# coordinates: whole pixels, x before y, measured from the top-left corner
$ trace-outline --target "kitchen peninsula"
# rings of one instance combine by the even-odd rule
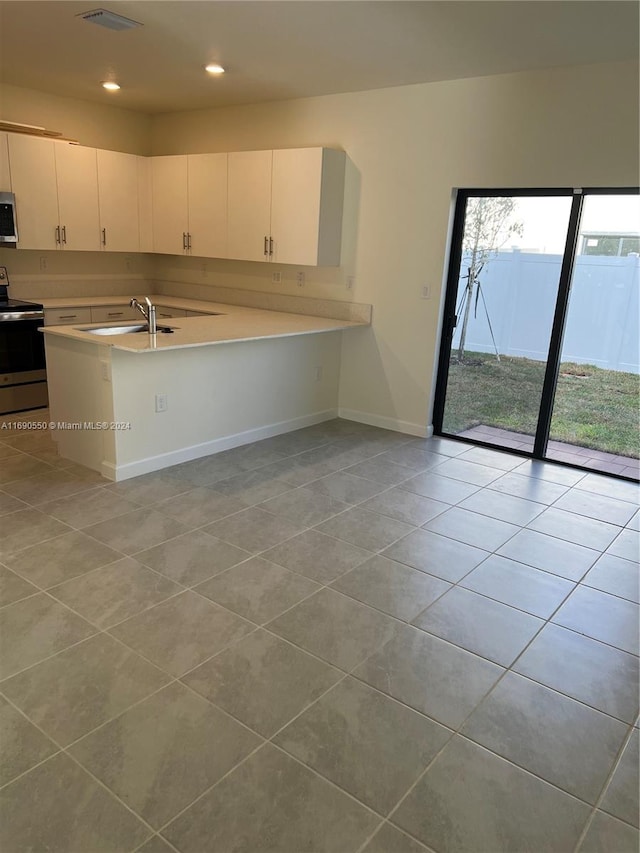
[[[208,316],[173,317],[159,323],[173,330],[150,338],[147,332],[101,335],[93,333],[91,323],[44,327],[51,421],[66,426],[52,431],[62,456],[101,472],[107,478],[118,481],[328,419],[337,413],[341,341],[343,331],[369,325],[361,322],[258,309],[223,303],[207,303]],[[164,303],[186,304],[186,300],[162,298]]]

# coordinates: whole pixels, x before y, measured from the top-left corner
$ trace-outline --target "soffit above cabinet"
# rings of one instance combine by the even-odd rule
[[[195,2],[180,0],[106,3],[106,8],[144,25],[121,33],[92,25],[77,16],[96,7],[87,1],[31,0],[27,2],[0,2],[0,45],[5,83],[152,113],[272,101],[545,68],[632,59],[638,56],[638,3],[613,0],[556,0],[549,2],[462,0],[455,2],[387,0],[283,2]],[[205,63],[219,61],[229,70],[221,78],[210,78],[203,70]],[[98,84],[113,75],[123,87],[115,94],[105,92]]]

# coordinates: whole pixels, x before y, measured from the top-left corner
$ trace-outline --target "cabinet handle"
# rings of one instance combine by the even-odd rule
[[[60,315],[58,319],[63,320],[71,320],[76,319],[78,315],[76,314],[73,314],[69,315]]]
[[[55,229],[55,241],[58,246],[61,242],[61,238],[60,227],[58,224]]]
[[[268,254],[268,238],[266,235],[264,238],[264,255],[267,256]]]
[[[273,254],[273,244],[274,242],[272,237],[270,237],[269,240],[269,256],[272,256]]]
[[[102,231],[102,245],[105,246],[106,246],[106,228],[103,228]]]
[[[63,225],[61,231],[62,229],[62,241],[65,245],[67,243],[66,234],[66,225]]]
[[[116,317],[123,316],[123,312],[121,311],[117,312],[109,312],[108,311],[107,316],[112,317]]]
[[[187,249],[191,251],[192,245],[191,233],[187,231]]]
[[[187,247],[187,237],[186,232],[183,232],[183,250],[186,251]]]

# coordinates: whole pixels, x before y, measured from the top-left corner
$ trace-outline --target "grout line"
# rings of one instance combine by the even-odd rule
[[[94,633],[77,641],[72,643],[64,648],[52,653],[41,659],[17,671],[4,676],[0,682],[0,691],[2,691],[4,683],[17,676],[21,675],[37,666],[58,656],[59,655],[84,643],[101,633],[100,629],[94,629]],[[61,604],[56,599],[52,599],[57,605]],[[94,628],[94,626],[88,621],[89,627]],[[66,605],[62,605],[70,610]],[[47,594],[45,591],[43,594]]]
[[[574,849],[574,853],[578,852],[597,814],[609,788],[611,782],[621,762],[625,751],[630,741],[634,731],[634,727],[632,723],[620,747],[616,757],[604,782],[599,795],[592,807],[592,810],[588,818]],[[637,830],[638,828],[618,816],[610,815],[626,825],[631,826]],[[611,814],[607,812],[602,812],[605,814]]]
[[[256,624],[256,626],[253,631],[249,632],[249,634],[246,634],[239,638],[228,646],[225,646],[225,648],[220,650],[215,654],[206,660],[210,660],[220,654],[222,654],[230,648],[237,643],[241,642],[244,639],[249,636],[261,627],[261,629],[266,631],[266,633],[271,634],[269,635],[276,636],[281,641],[287,642],[287,643],[295,648],[300,650],[309,655],[320,660],[326,665],[331,666],[331,667],[339,672],[342,671],[343,673],[342,678],[341,678],[327,689],[328,690],[319,697],[315,697],[317,698],[312,702],[304,707],[292,720],[290,720],[273,735],[272,734],[272,738],[274,737],[287,726],[295,719],[305,712],[310,707],[322,698],[324,695],[335,687],[345,679],[347,678],[349,674],[353,672],[353,670],[363,662],[373,655],[377,653],[382,646],[386,644],[387,641],[386,641],[382,643],[378,646],[376,648],[373,652],[370,653],[368,652],[366,657],[359,663],[355,665],[349,673],[343,670],[342,670],[334,664],[332,664],[325,660],[321,658],[319,658],[315,655],[307,650],[300,647],[285,638],[278,635],[273,634],[269,629],[264,626],[259,626],[255,623],[252,624]],[[484,702],[486,698],[493,690],[501,680],[503,678],[507,671],[510,671],[511,667],[513,667],[519,658],[526,650],[533,641],[538,635],[543,628],[544,627],[549,623],[553,615],[555,615],[555,614],[562,604],[560,604],[554,613],[548,619],[544,621],[542,626],[540,629],[534,636],[531,640],[529,644],[523,649],[518,657],[514,660],[509,668],[505,670],[503,674],[498,680],[490,689],[482,700],[480,700],[479,704],[478,702],[472,711],[470,713],[474,713],[477,708]],[[349,569],[345,572],[335,578],[332,579],[326,583],[321,585],[319,588],[315,590],[303,599],[300,601],[291,606],[287,611],[283,611],[283,613],[285,613],[297,606],[303,601],[304,601],[311,597],[317,593],[322,589],[331,588],[331,584],[335,582],[339,577],[342,577],[352,571],[359,566],[354,566]],[[184,586],[179,582],[177,582],[171,578],[167,577],[169,576],[164,575],[160,572],[158,572],[152,568],[148,566],[144,566],[144,568],[146,568],[151,571],[154,571],[156,574],[164,579],[166,579],[178,584],[179,586],[183,586],[183,589],[171,596],[167,599],[164,599],[164,601],[171,600],[169,599],[175,597],[178,595],[187,590],[192,590],[190,591],[196,592],[196,594],[200,595],[200,593],[197,593],[192,587],[188,587]],[[233,566],[228,568],[229,569],[224,570],[213,575],[210,577],[215,577],[221,574],[223,574],[240,565],[247,562],[255,557],[265,553],[267,551],[273,546],[268,547],[270,548],[265,549],[265,551],[261,551],[254,554],[250,554],[248,557]],[[238,720],[232,715],[228,714],[228,712],[225,712],[224,709],[220,708],[214,703],[209,700],[206,700],[206,697],[203,697],[195,691],[192,690],[195,694],[201,698],[205,698],[205,700],[209,702],[212,706],[217,708],[228,716],[235,721],[239,723],[253,732],[254,730],[242,723],[242,721]],[[388,618],[393,619],[399,623],[400,624],[405,625],[410,624],[398,619],[383,611],[378,611],[377,608],[371,606],[363,602],[358,602],[364,606],[369,607],[377,612],[383,613]],[[173,679],[153,693],[149,695],[155,695],[155,693],[159,692],[170,685],[178,681],[182,684],[180,681],[181,677],[182,679],[185,675],[194,670],[190,670],[186,673],[183,673],[181,676],[173,678]],[[306,532],[310,530],[314,530],[318,525],[325,523],[323,522],[319,522],[316,526],[312,527],[304,528],[306,529],[302,530],[285,540],[284,539],[282,543],[277,543],[278,545],[283,544],[284,541],[289,541],[289,540],[294,538],[304,532]],[[115,719],[125,713],[131,708],[140,703],[146,701],[146,699],[150,698],[150,696],[143,697],[145,698],[138,701],[140,702],[135,703],[122,711],[112,719]],[[234,615],[239,616],[247,621],[252,621],[250,620],[246,620],[246,617],[242,617],[241,614],[237,614],[233,611],[228,611],[230,610],[217,602],[212,602],[214,603],[219,607],[220,607],[225,610],[226,610]],[[383,494],[393,489],[398,487],[402,488],[402,483],[400,484],[390,486],[382,491],[381,494]],[[407,792],[399,802],[392,810],[390,813],[391,815],[397,809],[402,801],[407,796],[409,792]],[[134,551],[134,554],[123,554],[123,557],[131,557],[135,559],[135,554],[136,553],[141,553],[142,550],[148,550],[146,549],[141,549],[141,551],[135,552]],[[293,491],[297,488],[305,488],[303,487],[309,484],[301,484],[297,486],[293,486],[287,491]],[[360,801],[355,798],[350,794],[346,792],[349,796],[361,805],[362,805],[366,808],[368,808],[371,812],[371,809],[365,804],[360,803]],[[202,794],[191,803],[184,809],[189,808],[199,799],[207,793],[206,791]],[[374,834],[379,831],[379,829],[383,826],[386,821],[387,823],[386,819],[383,819],[382,821],[376,829],[374,833]],[[249,756],[248,756],[232,768],[229,772],[229,773],[236,769],[236,767],[240,766]],[[113,635],[108,634],[108,633],[107,629],[98,629],[98,631],[102,633],[106,633],[113,639],[117,640],[118,639],[111,636]],[[357,504],[353,504],[348,507],[340,513],[338,514],[342,514],[342,512],[346,512],[350,509],[354,508],[359,505]],[[353,600],[358,601],[357,599],[354,599],[350,596],[344,596],[344,594],[337,590],[332,590],[340,594],[341,594],[349,600]],[[93,573],[95,571],[99,571],[100,569],[112,564],[113,563],[108,563],[110,564],[105,564],[105,566],[99,567],[97,569],[93,570],[87,574]],[[450,644],[451,645],[456,648],[462,648],[458,646],[457,647],[454,643],[450,643],[450,641],[445,640],[442,638],[437,638],[439,639]],[[391,545],[385,545],[383,548],[371,553],[373,554],[377,553],[379,554],[381,550],[383,550],[390,546]],[[164,602],[156,602],[156,603],[152,605],[148,608],[146,609],[151,609],[156,606],[163,603]],[[62,651],[66,651],[66,649],[65,649],[60,652],[58,652],[53,655],[52,655],[44,659],[46,660],[57,655],[62,653]],[[315,775],[316,775],[323,779],[325,778],[320,774],[319,774],[311,768],[310,768]],[[394,697],[390,697],[392,700],[397,702],[402,705],[404,705],[404,703],[399,700],[395,699]],[[375,458],[382,455],[386,452],[389,452],[387,451],[381,451],[383,452],[377,454],[373,457],[370,458]],[[204,663],[207,661],[203,661],[199,663],[192,669],[196,669]],[[336,539],[341,542],[346,542],[353,545],[353,543],[349,543],[348,540],[340,540],[336,538],[338,537],[329,537]],[[207,522],[207,524],[202,526],[202,527],[196,528],[193,530],[201,530],[204,526],[208,526],[211,522]],[[254,754],[258,749],[260,749],[263,744],[260,744],[250,755]],[[410,708],[414,712],[421,713],[422,715],[422,712],[418,711],[410,706],[404,706]],[[78,643],[72,645],[78,645],[82,642],[84,642],[91,638],[86,638],[84,639]],[[629,735],[633,732],[634,729],[633,724],[630,726],[630,730]],[[305,577],[310,580],[314,580],[309,578],[305,575],[301,575],[301,573],[295,572],[293,573],[298,574],[300,574],[300,576]],[[111,721],[106,721],[108,722],[103,723],[99,726],[96,728],[100,728],[105,725]],[[506,761],[509,763],[513,764],[513,763],[501,756],[499,756],[501,759]],[[159,834],[161,830],[153,830],[154,835]],[[330,780],[326,780],[329,781],[333,786],[338,788],[338,790],[342,790],[340,787],[335,785],[335,784],[330,782]],[[575,582],[574,583],[574,587],[568,595],[572,594],[576,587]],[[463,722],[460,728],[463,726],[470,715],[468,715]],[[298,761],[298,763],[303,764],[304,767],[305,765],[297,759],[295,757],[291,756],[294,760]],[[430,762],[429,767],[436,760],[437,756],[435,756],[433,760]],[[398,538],[400,539],[394,540],[396,542],[403,538],[404,538],[404,536],[409,534],[405,534],[402,536]],[[421,777],[426,773],[428,768],[426,768],[419,778],[423,778]],[[216,785],[223,780],[221,779],[226,777],[227,774],[215,783]],[[473,570],[472,568],[464,577],[465,577],[474,570],[476,568],[475,566]],[[178,817],[178,815],[174,815],[176,816],[172,817],[170,822],[174,820]],[[210,602],[211,602],[211,599],[208,599],[204,596],[200,596],[202,597],[206,600]],[[416,630],[423,630],[421,629],[420,629],[415,626],[410,626],[412,627]],[[109,790],[111,789],[106,788],[106,790],[114,796],[116,796]],[[286,568],[288,567],[281,567],[288,571],[292,571],[293,570]],[[125,645],[127,644],[119,643],[122,645],[126,648],[129,649],[129,647]],[[31,722],[28,717],[24,714],[22,715],[30,722]],[[199,581],[198,584],[204,582],[211,578],[208,578],[203,581]],[[91,732],[87,733],[81,737],[85,737],[88,736]],[[277,748],[284,752],[288,755],[289,754],[284,751],[280,749],[282,748],[276,746],[276,749]],[[524,772],[526,772],[530,774],[535,776],[535,774],[531,774],[530,771],[524,770]],[[367,685],[372,689],[377,690],[377,688],[375,688],[370,685]],[[250,470],[246,472],[241,472],[244,473],[252,473],[254,472]],[[388,694],[385,694],[381,691],[376,691],[386,696]],[[611,771],[611,776],[615,770],[615,766]],[[175,537],[171,537],[174,539],[181,535],[185,535],[183,534],[177,534],[179,535]],[[158,543],[163,545],[165,541],[172,541],[170,540],[163,540],[163,543]],[[48,596],[50,597],[54,600],[56,600],[53,595]],[[419,472],[422,473],[428,473],[428,471],[433,469],[428,469],[428,470],[424,472]],[[48,591],[43,590],[44,593],[49,595]],[[71,607],[70,609],[67,605],[63,605],[74,612]],[[133,650],[136,654],[140,654],[137,650]],[[331,473],[339,473],[337,472],[343,469],[341,469],[337,469],[339,470]],[[422,529],[418,527],[416,527],[413,524],[415,530],[416,529]],[[128,618],[135,618],[135,616],[140,614],[134,614],[134,616]],[[465,650],[471,654],[476,654],[473,652],[469,652],[469,650]],[[47,740],[53,740],[47,735],[45,736],[49,739]],[[415,785],[420,780],[416,780],[416,782],[412,788],[416,786]],[[157,668],[157,664],[153,664],[151,660],[150,662]],[[258,733],[255,733],[260,737],[264,737]],[[214,489],[215,491],[215,484],[211,484]],[[459,580],[458,583],[454,584],[454,586],[457,586],[460,582]],[[87,622],[86,617],[82,616],[81,618],[83,618]],[[186,684],[182,686],[186,687],[191,690]],[[185,531],[185,533],[193,532],[195,531]],[[274,618],[279,618],[279,616],[284,614],[280,614]],[[152,504],[151,506],[143,507],[144,508],[151,508]],[[368,557],[367,556],[363,562],[370,558]],[[443,725],[437,721],[434,721],[439,724],[437,725]],[[447,744],[451,742],[450,738],[447,742]],[[143,655],[139,655],[144,659],[146,660]],[[423,716],[427,717],[428,719],[432,719],[430,718],[423,714]],[[223,518],[227,517],[227,518],[231,516],[223,516]],[[197,486],[193,486],[193,488],[198,488]],[[429,573],[423,572],[425,574],[429,575]],[[546,688],[552,690],[554,689],[552,688]],[[486,749],[486,747],[482,747],[480,748]],[[43,661],[38,661],[39,664]],[[620,755],[622,754],[622,750],[621,749]],[[187,490],[185,491],[191,491],[191,489]],[[364,501],[359,502],[363,504]],[[231,514],[235,516],[236,513]],[[464,578],[459,579],[463,581]],[[435,601],[431,603],[434,605]],[[424,609],[427,611],[428,607]],[[37,664],[32,665],[36,667]],[[91,730],[95,732],[96,729]],[[547,784],[553,784],[548,782],[547,782]],[[284,457],[287,458],[293,458],[291,457]],[[565,598],[562,603],[567,599]],[[32,667],[27,667],[27,669],[31,668]],[[442,750],[437,754],[439,755]],[[257,505],[253,505],[255,506],[259,506],[259,504]],[[242,510],[237,511],[240,512],[244,510]],[[447,510],[443,510],[444,513]],[[279,516],[275,516],[279,518],[281,517]],[[220,519],[216,519],[216,521],[218,520],[222,520]],[[362,563],[358,564],[362,566]],[[77,615],[81,616],[81,613]],[[131,813],[135,814],[135,811]],[[506,473],[511,473],[509,472],[503,472]],[[69,648],[73,647],[74,646],[70,646]],[[369,499],[364,499],[365,501]],[[91,636],[96,636],[95,634]],[[478,657],[482,657],[477,655],[476,655]],[[529,679],[533,681],[535,680],[531,679]],[[35,768],[29,768],[31,769],[29,770],[33,769]],[[312,482],[316,482],[314,481],[309,481]],[[323,534],[326,535],[330,535],[328,534]],[[58,538],[56,537],[51,537],[54,538]],[[51,541],[49,540],[44,540],[47,541]],[[230,544],[234,544],[232,543],[227,543]],[[365,550],[369,550],[367,549],[362,549]],[[509,605],[504,605],[507,606],[511,606]],[[119,624],[123,624],[121,623],[116,623]],[[580,701],[578,700],[573,700],[576,701]],[[302,452],[306,452],[308,451],[304,451]],[[356,476],[358,475],[354,475],[352,476]],[[226,479],[230,479],[232,478],[228,478]],[[568,488],[572,488],[574,487],[570,487]],[[425,496],[421,496],[419,497],[423,497]],[[118,517],[120,516],[116,516],[116,518]],[[334,518],[337,516],[333,516]],[[449,538],[451,537],[447,537],[445,538]],[[95,541],[99,541],[101,540],[97,540]],[[453,541],[457,541],[459,540],[455,540]],[[38,543],[36,544],[40,544],[42,543]],[[104,544],[106,543],[102,543],[100,544]],[[272,621],[274,620],[270,620],[268,621]],[[265,623],[265,625],[267,624],[269,623]],[[535,682],[533,683],[537,683],[539,682]],[[579,704],[583,704],[585,703],[581,703]],[[585,707],[589,707],[591,706],[587,706]],[[603,713],[605,712],[601,712],[599,713]],[[54,756],[50,756],[48,757],[52,757]],[[515,765],[513,766],[517,766],[519,765]],[[28,772],[30,771],[26,771],[24,772]],[[558,786],[554,786],[552,787],[556,787]],[[603,788],[603,792],[604,794],[604,790]],[[569,796],[573,796],[575,795],[571,795]],[[491,662],[494,663],[495,665],[495,662]],[[546,783],[546,780],[542,780],[545,781]],[[211,787],[215,787],[215,784],[214,786]],[[132,811],[131,809],[128,810]],[[45,734],[44,731],[43,734]],[[461,736],[464,737],[464,735]],[[452,457],[455,458],[457,457]],[[261,466],[264,467],[266,466]],[[252,469],[255,470],[257,469]],[[328,476],[330,475],[325,475]],[[362,478],[365,479],[367,478]],[[292,484],[287,484],[290,485]],[[482,487],[477,487],[480,488]],[[285,494],[287,493],[286,491]],[[398,519],[393,519],[396,520]],[[521,528],[524,529],[526,528]],[[516,535],[518,534],[513,534]],[[27,546],[30,547],[32,546]],[[239,546],[234,546],[237,547]],[[356,546],[359,547],[361,546]],[[117,561],[112,561],[115,562]],[[63,582],[64,583],[67,581]],[[35,592],[34,595],[36,594]],[[518,608],[513,608],[516,609]],[[145,612],[147,611],[142,611]],[[122,620],[125,621],[127,620]],[[113,627],[115,626],[110,626]],[[427,633],[429,632],[424,632]],[[596,641],[599,642],[601,641]],[[8,676],[11,677],[13,676]],[[564,694],[559,694],[562,695]],[[76,742],[75,740],[74,743]],[[49,759],[44,759],[47,760]],[[91,775],[93,774],[88,774]],[[541,777],[536,777],[539,778]],[[14,781],[16,780],[11,780]],[[107,786],[102,786],[105,787]],[[558,789],[561,790],[563,789]]]
[[[74,756],[67,752],[66,748],[61,746],[56,740],[45,732],[39,725],[23,714],[29,723],[37,729],[50,741],[58,747],[58,751],[43,761],[19,775],[19,776],[2,786],[1,790],[14,783],[17,779],[21,778],[48,761],[61,754],[72,761],[81,771],[85,773],[106,792],[109,796],[113,798],[127,810],[135,818],[155,834],[155,829],[142,817],[124,802],[121,798],[85,767],[76,760]],[[4,697],[12,706],[15,710],[20,711],[18,707],[6,697]],[[145,839],[145,842],[150,839]]]

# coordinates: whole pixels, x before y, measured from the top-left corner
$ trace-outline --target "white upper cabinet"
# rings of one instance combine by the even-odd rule
[[[16,210],[19,237],[18,248],[37,249],[53,249],[96,250],[100,248],[99,231],[96,150],[24,135],[9,134],[9,160],[13,191],[16,196]]]
[[[345,163],[346,155],[341,151],[319,148],[273,150],[271,217],[271,261],[282,263],[315,266],[338,266],[340,262]]]
[[[188,155],[188,254],[203,257],[227,258],[227,164],[228,156],[225,152],[211,154]]]
[[[186,252],[188,225],[188,188],[187,155],[159,156],[151,158],[152,199],[153,251],[157,253],[182,254]]]
[[[271,180],[273,151],[263,151],[233,152],[228,154],[228,258],[257,261],[269,260],[269,239],[271,231]]]
[[[106,251],[123,252],[140,252],[138,191],[139,179],[139,156],[99,149],[97,155],[100,234],[102,249]]]
[[[8,152],[8,147],[7,132],[0,132],[0,192],[8,192],[12,191],[9,165]]]
[[[312,148],[146,157],[85,147],[21,134],[0,134],[0,191],[11,189],[16,195],[16,211],[19,239],[17,248],[129,252],[151,252],[314,266],[339,266],[346,154],[335,149]]]
[[[152,192],[153,248],[155,252],[174,254],[191,254],[203,257],[226,257],[227,235],[227,153],[215,154],[165,156],[152,158]]]
[[[99,251],[101,246],[99,221],[96,149],[73,145],[61,142],[55,142],[55,153],[58,196],[59,219],[61,230],[61,241],[63,248],[71,250]]]
[[[140,252],[153,252],[152,204],[151,157],[137,156],[138,180],[138,189],[137,193],[138,201],[139,232]]]
[[[9,158],[12,183],[12,190],[16,197],[16,213],[18,232],[17,248],[32,249],[58,249],[60,236],[58,209],[58,198],[54,144],[51,140],[16,134],[8,134]]]
[[[345,160],[344,152],[319,148],[229,153],[229,249],[229,258],[303,265],[339,265],[341,240]]]

